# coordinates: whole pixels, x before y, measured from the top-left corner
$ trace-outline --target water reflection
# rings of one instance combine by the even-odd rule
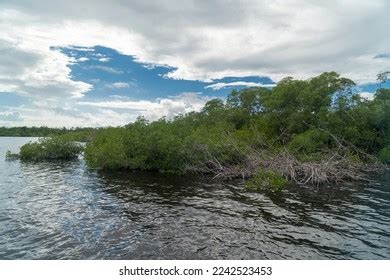
[[[390,257],[390,176],[384,175],[370,185],[347,184],[341,187],[290,187],[279,196],[272,196],[244,191],[241,180],[223,183],[187,176],[164,176],[151,173],[129,172],[107,172],[86,170],[83,160],[78,161],[34,164],[0,161],[0,259],[7,259],[162,259],[362,259],[382,259]]]

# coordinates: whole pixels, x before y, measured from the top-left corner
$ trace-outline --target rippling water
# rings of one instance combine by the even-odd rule
[[[147,173],[106,173],[88,170],[82,161],[32,164],[4,160],[6,149],[17,151],[19,146],[32,139],[26,138],[0,138],[0,259],[390,259],[390,176],[385,174],[369,185],[350,184],[339,187],[290,187],[279,196],[272,196],[244,191],[241,181],[226,183],[214,182],[204,178],[164,176]]]

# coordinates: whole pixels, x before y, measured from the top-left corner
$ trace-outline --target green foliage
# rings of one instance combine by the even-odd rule
[[[322,117],[327,118],[335,105],[342,99],[348,101],[350,101],[352,95],[351,88],[354,84],[351,80],[340,78],[338,74],[334,72],[327,72],[306,81],[299,80],[295,80],[290,77],[281,80],[264,101],[265,112],[273,126],[275,133],[281,135],[280,139],[284,142],[288,142],[292,134],[298,134],[310,129],[314,126],[319,126],[323,120]]]
[[[97,130],[98,129],[92,129],[90,130],[82,130],[78,131],[78,130],[73,131],[69,131],[63,134],[57,136],[55,136],[67,141],[84,142],[90,142],[94,137]]]
[[[110,169],[118,168],[122,167],[129,167],[127,161],[123,152],[126,148],[124,145],[126,136],[122,128],[108,128],[101,131],[96,136],[93,141],[94,144],[92,145],[88,143],[85,150],[85,159],[90,166],[91,167],[100,167]]]
[[[6,160],[15,160],[20,158],[19,155],[20,154],[14,153],[10,152],[12,151],[7,151],[6,154]]]
[[[77,158],[82,151],[82,146],[74,142],[70,141],[64,140],[60,138],[52,137],[54,138],[42,138],[35,142],[30,142],[24,145],[20,148],[19,157],[21,160],[28,161],[34,161],[57,160],[66,160],[73,159]]]
[[[384,148],[380,151],[379,156],[380,159],[383,163],[390,164],[390,146],[388,146]]]
[[[192,154],[208,160],[215,158],[223,162],[233,162],[240,156],[238,152],[235,148],[230,133],[235,130],[229,123],[225,122],[217,122],[211,127],[205,126],[201,126],[195,129],[189,136],[187,140],[187,145],[186,147],[190,148]]]
[[[220,99],[213,99],[209,101],[205,104],[205,105],[202,111],[206,114],[211,114],[216,112],[219,111],[223,110],[225,107],[223,101]]]
[[[285,178],[278,174],[272,171],[262,170],[258,170],[251,179],[248,180],[245,184],[246,188],[251,190],[258,191],[265,191],[278,192],[282,190],[287,184],[288,182]]]
[[[316,129],[311,129],[297,135],[294,135],[289,145],[290,150],[297,154],[312,154],[320,152],[329,147],[331,140],[329,134],[323,131]]]
[[[174,121],[169,121],[162,119],[151,124],[141,118],[135,122],[124,127],[105,129],[98,133],[92,142],[87,145],[85,154],[85,158],[89,166],[111,169],[119,169],[117,168],[148,170],[158,170],[162,172],[180,172],[183,166],[185,158],[184,149],[184,141],[190,128],[190,122],[178,118]]]
[[[260,87],[249,88],[240,90],[241,91],[233,90],[227,99],[227,107],[234,108],[242,110],[248,114],[254,114],[263,110],[263,101],[266,97],[270,95],[271,91],[269,89]]]
[[[356,157],[356,161],[365,160],[363,155],[378,155],[386,152],[380,152],[390,143],[390,90],[379,88],[373,101],[362,99],[352,91],[354,82],[334,72],[328,72],[307,80],[296,80],[289,77],[282,80],[272,89],[258,87],[232,91],[225,103],[219,99],[210,100],[201,111],[178,116],[171,120],[163,118],[154,122],[149,122],[141,117],[135,122],[122,127],[101,129],[96,131],[87,146],[85,156],[88,166],[96,168],[153,170],[163,172],[185,173],[192,170],[213,171],[219,172],[223,167],[240,166],[248,159],[247,155],[256,151],[265,150],[275,152],[287,149],[300,159],[320,159],[327,154],[344,152],[344,156]]]

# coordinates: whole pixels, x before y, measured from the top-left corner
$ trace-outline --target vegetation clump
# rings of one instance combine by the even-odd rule
[[[379,156],[380,159],[383,163],[390,164],[390,146],[388,146],[384,148],[380,151]]]
[[[276,172],[259,169],[249,180],[246,181],[245,186],[248,189],[256,191],[264,191],[279,192],[287,185],[288,181],[282,176],[276,173]]]
[[[95,168],[112,169],[133,169],[175,173],[196,173],[209,174],[216,178],[252,178],[253,182],[258,182],[257,186],[263,186],[262,180],[271,187],[275,182],[278,187],[280,182],[271,180],[278,174],[292,182],[300,184],[322,184],[335,183],[347,180],[362,180],[367,172],[381,168],[381,162],[389,163],[390,115],[390,90],[381,88],[376,92],[370,100],[362,98],[354,91],[355,83],[334,72],[328,72],[307,80],[296,80],[290,77],[283,79],[271,89],[258,87],[232,91],[226,100],[214,99],[207,102],[201,112],[193,112],[178,116],[170,120],[163,118],[157,121],[150,122],[141,117],[135,122],[122,127],[102,129],[98,131],[92,141],[87,144],[85,158],[88,166]]]
[[[19,154],[15,153],[10,152],[12,151],[7,151],[6,154],[6,160],[16,160],[20,158]]]
[[[7,152],[7,159],[14,159],[18,158],[24,161],[34,161],[57,160],[68,160],[77,158],[80,153],[82,152],[83,148],[81,145],[75,142],[64,139],[60,137],[55,137],[51,138],[42,138],[35,142],[30,142],[22,146],[20,150],[19,154],[12,154],[11,152]]]

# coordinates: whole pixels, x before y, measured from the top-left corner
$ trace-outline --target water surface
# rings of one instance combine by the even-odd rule
[[[4,160],[6,150],[17,151],[20,145],[32,139],[3,137],[0,141],[0,259],[390,259],[390,176],[385,174],[377,177],[372,184],[348,184],[338,187],[289,187],[279,197],[245,191],[241,181],[222,183],[203,178],[172,176],[162,176],[157,174],[133,172],[125,173],[111,173],[88,170],[81,159],[70,162],[43,163],[35,164]]]

